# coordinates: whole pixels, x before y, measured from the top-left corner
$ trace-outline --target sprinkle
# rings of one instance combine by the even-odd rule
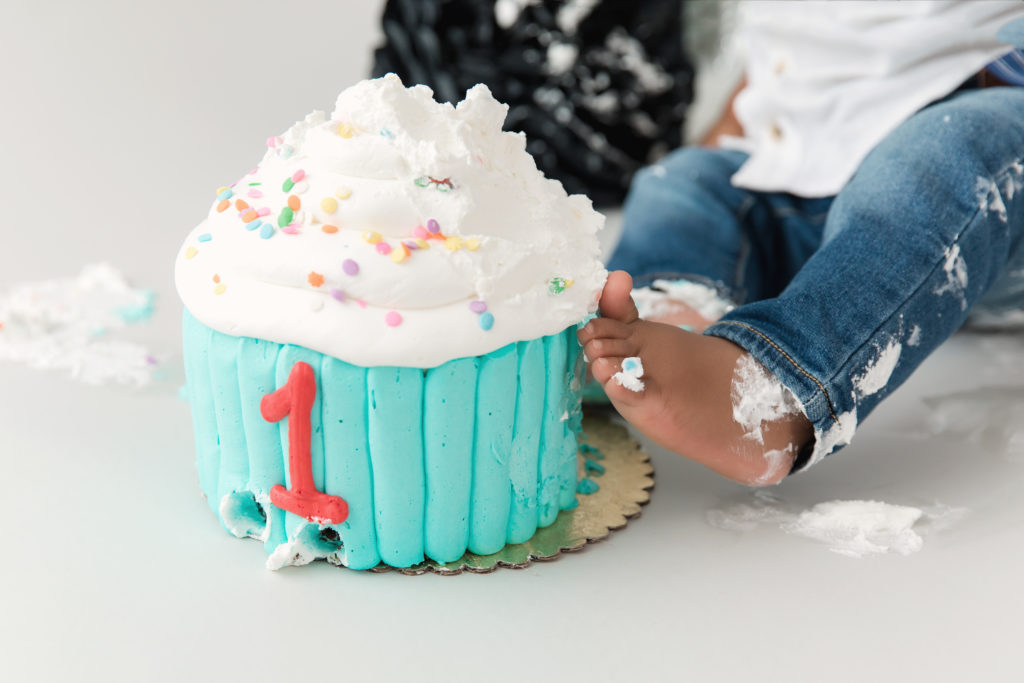
[[[462,238],[457,236],[449,236],[445,241],[445,247],[450,251],[455,251],[459,250],[462,246]]]
[[[434,219],[429,219],[426,224],[426,228],[430,233],[437,234],[440,232],[440,227],[438,221]]]
[[[257,219],[259,215],[257,211],[253,209],[247,209],[241,214],[241,218],[244,222],[249,223]]]
[[[249,222],[245,226],[246,230],[252,231],[258,229],[262,225],[262,221],[257,218]]]
[[[485,312],[480,315],[478,320],[480,328],[485,331],[489,331],[493,327],[494,323],[494,316],[489,312]]]
[[[377,232],[373,231],[365,231],[362,236],[365,241],[371,244],[376,244],[381,242],[382,238],[381,234]]]
[[[304,181],[295,184],[293,190],[297,194],[304,194],[309,188],[308,182]]]
[[[227,188],[218,193],[217,198],[221,200],[229,199],[233,196],[233,192],[231,189]]]
[[[302,180],[306,177],[306,172],[302,169],[297,169],[290,177],[293,183],[297,183]]]
[[[324,282],[324,276],[314,271],[312,271],[308,274],[307,279],[310,285],[314,287],[320,287]]]
[[[264,223],[260,230],[260,237],[263,239],[269,239],[275,234],[275,230],[273,226],[269,223]]]
[[[209,233],[205,233],[198,236],[197,239],[200,242],[208,242],[212,240],[212,235]]]
[[[380,130],[380,135],[389,139],[394,139],[394,133],[392,133],[389,129],[385,128],[384,128]]]
[[[357,303],[360,307],[364,309],[367,307],[367,303],[362,299],[357,299]]]
[[[185,259],[192,259],[197,255],[198,251],[195,247],[189,246],[185,252]]]
[[[251,198],[261,198],[264,194],[259,190],[254,188],[247,191],[247,196]]]
[[[414,237],[421,238],[426,238],[430,233],[421,225],[419,225],[414,228],[412,233]]]
[[[390,256],[391,260],[395,263],[401,263],[409,257],[409,249],[403,244],[399,244],[398,248],[391,251]]]
[[[486,312],[487,306],[485,302],[478,300],[469,302],[469,309],[473,312],[479,314]]]
[[[341,137],[347,139],[352,138],[355,132],[354,128],[350,125],[346,123],[341,123],[337,129],[337,134]]]
[[[351,276],[356,276],[359,272],[359,266],[357,262],[352,259],[345,259],[342,264],[342,268],[344,273]]]
[[[565,291],[567,285],[565,279],[560,277],[551,278],[548,289],[551,294],[560,294]]]
[[[243,200],[237,199],[235,203],[236,210],[243,211],[249,209],[248,203]]]
[[[386,242],[380,242],[376,244],[376,250],[379,254],[383,255],[387,255],[391,253],[392,249],[390,244]]]
[[[478,238],[473,237],[466,239],[465,244],[466,248],[471,251],[477,251],[480,246],[480,242]]]
[[[339,186],[335,191],[335,195],[340,199],[348,199],[352,193],[351,189],[345,186]]]
[[[288,197],[287,203],[288,207],[294,211],[299,211],[301,204],[299,197],[293,194]]]
[[[402,323],[402,316],[398,312],[394,311],[389,311],[385,316],[385,324],[391,327],[396,327]]]
[[[214,295],[222,295],[226,290],[226,284],[219,284],[214,287]]]
[[[274,148],[282,144],[283,140],[280,136],[273,136],[272,137],[268,137],[266,143],[269,148]]]
[[[260,182],[252,182],[247,184],[250,186],[259,186],[263,184]],[[251,171],[250,174],[252,173]]]
[[[321,226],[323,232],[329,234],[333,234],[338,232],[338,229],[335,225],[325,224]]]
[[[231,189],[227,186],[221,186],[216,190],[215,194],[219,196],[221,194],[225,191],[229,189]]]
[[[337,202],[334,198],[326,197],[321,201],[320,206],[323,211],[327,213],[333,213],[337,210],[338,206]]]
[[[226,210],[230,206],[230,202],[227,198],[219,202],[217,206],[217,211],[222,212]]]
[[[282,145],[278,147],[277,152],[278,156],[283,159],[287,159],[291,157],[294,151],[294,149],[289,145]]]
[[[219,274],[214,274],[212,279],[214,283],[220,283],[221,281]]]
[[[279,214],[277,222],[279,226],[283,227],[291,223],[294,216],[293,210],[289,207],[284,207]]]
[[[426,250],[430,248],[430,245],[423,239],[414,239],[415,243],[417,244],[418,248]]]
[[[344,291],[337,289],[331,289],[330,293],[333,298],[340,302],[346,301],[347,297]]]
[[[295,184],[290,178],[286,178],[282,185],[282,191],[287,192],[291,191]]]
[[[401,243],[411,250],[419,250],[419,244],[414,240],[405,240]]]
[[[419,187],[427,187],[430,183],[430,179],[426,176],[422,176],[417,178],[412,182]]]
[[[299,234],[299,226],[293,223],[288,225],[281,228],[281,231],[286,234]]]

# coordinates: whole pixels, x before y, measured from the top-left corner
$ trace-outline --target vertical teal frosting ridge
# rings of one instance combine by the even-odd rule
[[[183,323],[187,384],[193,415],[200,482],[209,504],[232,534],[262,538],[269,554],[286,546],[306,555],[323,556],[354,569],[368,569],[382,562],[403,568],[430,558],[443,563],[456,560],[469,550],[483,555],[529,539],[538,528],[552,524],[560,509],[574,508],[577,481],[576,442],[580,428],[578,402],[579,349],[574,327],[544,338],[512,344],[484,356],[454,360],[436,368],[358,367],[301,347],[221,334],[201,325],[186,310]],[[317,395],[310,418],[313,477],[318,490],[344,498],[350,507],[347,521],[323,528],[270,504],[269,491],[276,484],[288,485],[288,419],[269,424],[259,413],[260,399],[286,383],[294,362],[309,362],[317,375]]]

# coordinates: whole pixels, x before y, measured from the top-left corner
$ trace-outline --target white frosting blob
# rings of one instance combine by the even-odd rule
[[[509,343],[555,334],[592,313],[607,274],[599,259],[597,232],[605,221],[584,195],[567,196],[559,182],[545,178],[525,149],[524,135],[500,131],[508,107],[495,101],[485,85],[476,85],[457,106],[435,102],[428,87],[405,88],[396,76],[357,83],[340,94],[331,117],[315,111],[269,144],[261,164],[216,198],[207,218],[189,234],[176,259],[175,282],[185,305],[198,320],[223,333],[301,345],[354,364],[434,367],[455,358],[486,354]],[[254,211],[269,210],[256,229],[249,229],[235,203],[240,199]],[[284,231],[278,221],[292,194],[301,202]],[[406,258],[397,263],[381,249],[399,250],[412,241]],[[267,239],[260,235],[267,222],[275,232]],[[285,190],[296,171],[302,177]],[[227,194],[230,206],[219,211]]]

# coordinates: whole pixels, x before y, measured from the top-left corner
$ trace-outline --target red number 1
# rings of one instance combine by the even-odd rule
[[[280,388],[262,398],[260,407],[262,416],[269,422],[277,422],[288,416],[289,451],[288,456],[291,487],[287,488],[279,484],[272,487],[269,500],[276,506],[319,524],[340,524],[348,517],[348,506],[346,500],[316,490],[312,472],[311,451],[311,429],[310,416],[316,393],[316,383],[314,371],[310,365],[302,361],[294,363],[287,382]]]

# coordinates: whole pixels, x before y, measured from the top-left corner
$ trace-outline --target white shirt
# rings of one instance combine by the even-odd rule
[[[734,102],[735,113],[744,130],[744,137],[722,139],[722,146],[745,150],[751,156],[731,180],[736,186],[763,191],[781,191],[807,197],[832,196],[840,191],[872,148],[889,133],[923,106],[948,94],[983,67],[1013,49],[994,38],[999,28],[1010,20],[1024,16],[1024,3],[1019,0],[935,0],[855,2],[797,0],[740,3],[737,38],[745,54],[747,85]]]

